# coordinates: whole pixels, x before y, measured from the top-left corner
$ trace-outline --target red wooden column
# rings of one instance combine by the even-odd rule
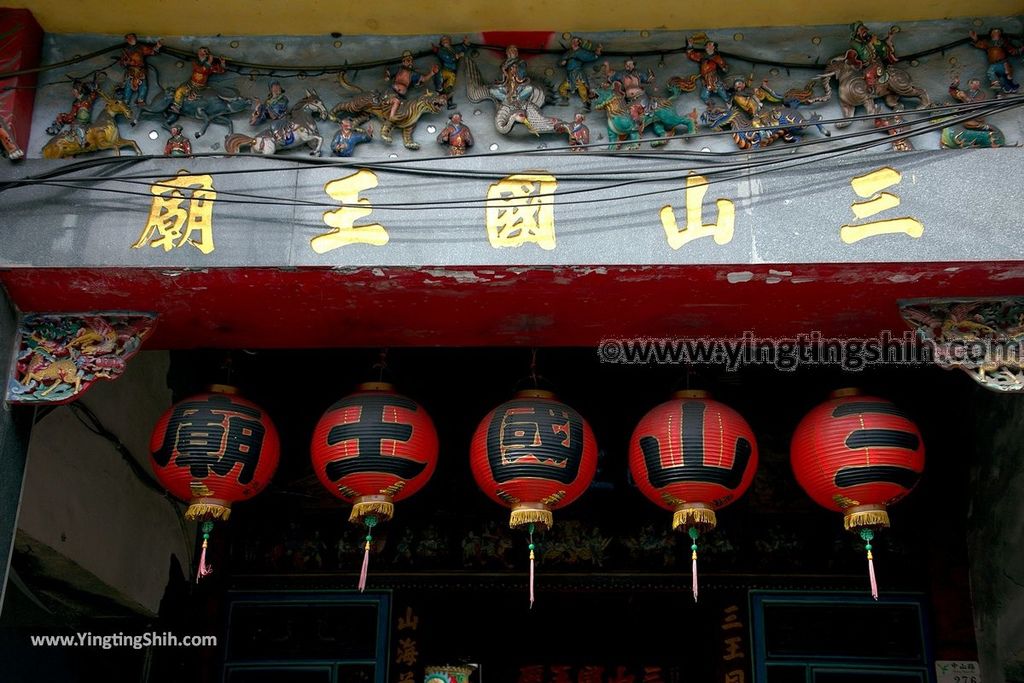
[[[29,10],[21,9],[0,8],[0,75],[39,67],[43,32]],[[34,72],[0,80],[0,116],[9,127],[13,123],[14,136],[21,150],[26,149],[29,139],[37,78]]]

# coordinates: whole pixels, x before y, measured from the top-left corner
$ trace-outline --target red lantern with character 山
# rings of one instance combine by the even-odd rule
[[[557,400],[552,392],[539,389],[519,391],[514,399],[498,406],[481,421],[472,439],[470,458],[471,469],[477,484],[486,495],[496,502],[511,508],[510,527],[518,529],[527,529],[530,535],[530,603],[534,602],[533,585],[535,550],[533,531],[549,529],[553,524],[553,511],[574,502],[588,488],[596,472],[597,460],[597,444],[591,428],[578,412]]]
[[[685,529],[691,538],[692,590],[695,601],[698,595],[697,568],[697,539],[700,533],[713,529],[717,523],[716,511],[736,501],[750,486],[756,473],[758,457],[756,441],[750,427],[738,413],[729,407],[711,399],[709,392],[697,390],[676,391],[672,399],[657,406],[645,415],[635,429],[630,442],[629,457],[630,470],[638,488],[649,500],[673,513],[673,529]]]
[[[842,389],[832,393],[830,399],[815,408],[802,419],[793,436],[791,446],[791,462],[797,481],[814,501],[829,509],[844,513],[844,528],[857,533],[865,540],[872,596],[878,598],[871,543],[877,529],[889,526],[888,506],[900,500],[913,489],[923,472],[925,460],[924,446],[919,430],[906,414],[888,400],[864,395],[858,389]]]
[[[418,403],[395,392],[391,384],[382,381],[361,384],[357,391],[333,404],[323,415],[315,428],[311,446],[313,468],[321,483],[335,496],[353,505],[348,521],[363,524],[367,527],[359,589],[364,591],[372,538],[372,530],[377,524],[390,520],[394,513],[394,504],[416,493],[428,482],[436,467],[439,448],[437,434],[431,418]]]
[[[161,416],[154,429],[150,443],[151,466],[158,481],[174,496],[190,503],[184,517],[191,520],[202,520],[203,544],[197,577],[206,576],[212,570],[206,562],[206,550],[215,519],[227,520],[233,503],[250,498],[264,489],[272,478],[279,462],[280,448],[276,427],[262,408],[237,395],[237,389],[224,385],[213,385],[208,392],[187,398],[173,406]]]

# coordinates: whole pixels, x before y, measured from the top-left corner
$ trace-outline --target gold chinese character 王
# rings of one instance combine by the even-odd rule
[[[899,197],[883,190],[899,183],[902,177],[898,171],[888,167],[884,167],[867,174],[853,178],[851,185],[858,196],[866,198],[871,197],[868,201],[857,202],[850,206],[857,218],[866,218],[900,205]],[[840,237],[844,243],[850,244],[869,237],[885,234],[903,233],[913,238],[919,238],[923,234],[924,226],[920,221],[911,217],[896,218],[879,220],[861,224],[841,226]]]
[[[418,657],[418,653],[415,640],[411,638],[404,638],[399,641],[397,650],[396,663],[411,666],[417,662]]]
[[[381,246],[388,244],[389,236],[384,226],[375,223],[367,225],[355,226],[355,221],[370,216],[372,209],[369,199],[359,197],[360,192],[376,187],[379,182],[375,173],[362,169],[353,174],[326,184],[324,190],[331,198],[345,205],[338,209],[324,212],[323,221],[334,230],[314,237],[311,241],[312,248],[316,253],[321,254],[347,245],[360,243]]]
[[[686,180],[685,200],[686,206],[686,226],[682,229],[678,228],[674,211],[672,205],[667,205],[661,209],[660,216],[669,246],[675,250],[692,241],[704,237],[712,236],[717,244],[722,245],[729,243],[733,239],[735,220],[735,206],[731,200],[720,198],[715,201],[719,212],[717,222],[704,224],[702,215],[703,201],[708,189],[708,181],[702,176],[690,173]]]
[[[153,248],[162,247],[166,252],[189,243],[206,255],[215,250],[212,221],[213,204],[217,196],[213,186],[213,178],[209,175],[189,175],[187,171],[180,171],[177,177],[158,181],[150,187],[153,198],[147,223],[132,248],[140,248],[148,244]]]
[[[744,654],[742,648],[742,638],[737,636],[724,639],[726,651],[723,657],[723,661],[731,661],[731,660],[744,658]]]
[[[489,242],[493,248],[517,247],[526,242],[534,242],[544,249],[553,250],[556,246],[554,214],[554,192],[557,186],[556,178],[549,174],[538,172],[508,176],[489,186],[485,214]]]

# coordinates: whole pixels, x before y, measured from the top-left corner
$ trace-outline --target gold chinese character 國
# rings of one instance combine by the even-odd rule
[[[858,196],[870,199],[852,204],[851,208],[857,218],[866,218],[900,205],[900,198],[893,194],[881,191],[902,181],[902,175],[894,168],[884,167],[864,175],[853,178],[851,185]],[[920,238],[924,230],[923,224],[912,216],[874,221],[855,225],[842,225],[840,231],[840,237],[844,243],[850,244],[866,238],[884,234],[902,233],[914,238]]]
[[[354,226],[355,221],[370,216],[372,209],[369,199],[359,197],[360,192],[376,187],[379,183],[376,174],[364,168],[353,174],[326,184],[324,190],[331,198],[345,204],[341,208],[325,212],[322,221],[334,230],[312,238],[311,246],[315,253],[321,254],[347,245],[360,243],[381,246],[388,244],[389,236],[384,226],[377,224]]]
[[[692,241],[704,237],[712,236],[718,245],[725,245],[733,239],[735,220],[735,206],[731,200],[720,198],[716,200],[718,218],[716,222],[707,224],[703,223],[702,211],[704,198],[708,190],[708,181],[702,176],[690,173],[686,180],[685,200],[686,206],[686,226],[682,229],[678,229],[674,208],[669,204],[661,209],[660,216],[669,246],[675,250]]]
[[[542,172],[509,175],[488,187],[485,215],[489,242],[493,248],[517,247],[527,242],[534,242],[547,251],[556,248],[554,212],[554,192],[557,186],[556,177]]]
[[[189,243],[206,255],[215,250],[212,221],[213,206],[217,196],[213,186],[213,178],[209,175],[190,175],[183,169],[177,177],[158,181],[151,186],[150,191],[154,195],[146,225],[132,248],[138,249],[148,244],[153,248],[162,247],[166,252]]]
[[[403,638],[398,643],[396,659],[396,663],[411,666],[417,662],[419,654],[416,647],[416,641],[411,638]]]

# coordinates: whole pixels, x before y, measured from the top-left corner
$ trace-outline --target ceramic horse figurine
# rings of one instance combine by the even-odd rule
[[[120,148],[131,147],[137,155],[142,155],[141,150],[135,141],[121,138],[115,118],[120,115],[130,122],[133,118],[133,113],[129,105],[120,100],[99,92],[105,103],[104,109],[98,120],[87,127],[85,133],[85,145],[80,144],[78,137],[71,131],[56,134],[42,149],[42,157],[50,159],[73,157],[79,154],[111,149],[115,150],[116,155],[120,157]]]
[[[309,147],[311,156],[320,156],[324,138],[320,135],[315,118],[327,120],[330,116],[325,105],[315,89],[307,89],[303,98],[292,107],[287,118],[251,136],[240,134],[229,134],[225,140],[225,150],[231,154],[237,154],[246,146],[255,154],[272,155],[281,150],[291,149],[305,145]]]

